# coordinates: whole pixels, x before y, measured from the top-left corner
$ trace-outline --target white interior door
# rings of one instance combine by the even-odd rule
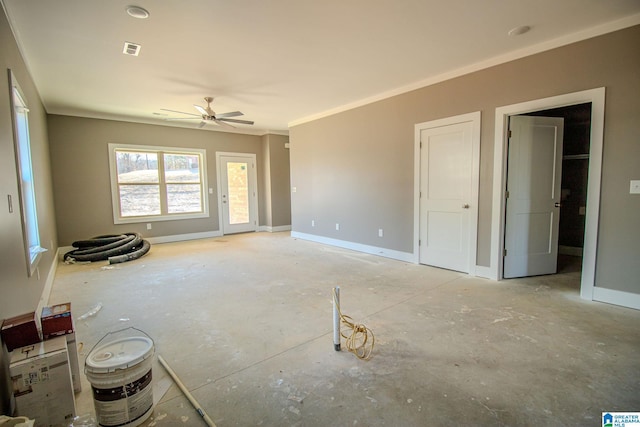
[[[556,273],[557,269],[558,236],[559,226],[562,155],[563,129],[563,118],[523,116],[511,116],[509,123],[510,139],[509,137],[507,172],[507,193],[505,220],[504,278],[511,278]]]
[[[257,231],[257,182],[255,164],[255,155],[245,155],[241,154],[231,155],[218,154],[217,159],[219,191],[219,206],[221,207],[222,229],[223,234],[228,234],[253,231]]]
[[[420,152],[420,232],[419,263],[469,273],[471,264],[475,265],[476,225],[477,215],[477,181],[473,178],[477,170],[474,160],[474,125],[479,135],[479,116],[477,125],[471,121],[421,129],[420,134],[421,147]],[[474,192],[474,181],[476,185]]]

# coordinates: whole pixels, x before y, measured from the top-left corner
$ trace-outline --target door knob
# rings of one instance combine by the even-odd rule
[[[557,208],[561,207],[561,203],[557,202],[555,204],[556,209]]]
[[[462,207],[462,208],[467,209],[471,208],[470,207],[470,205],[468,204],[464,204]]]

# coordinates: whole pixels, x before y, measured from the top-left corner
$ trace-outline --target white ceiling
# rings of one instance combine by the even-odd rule
[[[640,0],[226,0],[1,0],[48,113],[195,127],[199,121],[168,122],[158,115],[162,108],[196,113],[193,104],[205,105],[203,96],[215,96],[213,107],[217,113],[239,110],[245,114],[241,119],[255,120],[254,127],[238,126],[239,132],[287,132],[288,125],[377,99],[556,46],[640,23]],[[124,9],[132,4],[146,8],[151,14],[146,21],[130,17]],[[143,45],[138,57],[126,56],[122,52],[125,41]],[[517,37],[506,36],[511,27],[530,25],[532,31]],[[208,125],[204,129],[219,130],[218,126]]]

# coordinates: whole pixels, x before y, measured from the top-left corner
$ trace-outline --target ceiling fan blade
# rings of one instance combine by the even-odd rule
[[[203,115],[210,115],[203,107],[194,104],[194,107]]]
[[[170,121],[181,120],[193,120],[202,119],[199,116],[197,117],[179,118],[165,118],[164,120]]]
[[[159,110],[165,111],[177,113],[182,114],[190,115],[194,116],[199,117],[199,115],[191,113],[184,112],[175,110],[165,109],[161,109]]]
[[[224,121],[216,119],[214,121],[215,123],[220,125],[224,127],[233,128],[235,128],[236,127],[229,124]]]
[[[233,112],[229,112],[220,114],[216,114],[216,118],[221,118],[234,117],[243,115],[243,113],[239,111],[235,111]]]
[[[227,122],[239,123],[242,124],[252,125],[255,123],[252,121],[244,120],[230,119],[224,118],[220,118],[216,120]]]

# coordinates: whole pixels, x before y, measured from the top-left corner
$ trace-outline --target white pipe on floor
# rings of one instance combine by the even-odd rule
[[[340,287],[336,286],[334,289],[333,298],[333,335],[334,351],[341,351],[340,330],[340,326],[339,303]]]
[[[169,374],[196,410],[201,417],[202,417],[209,427],[216,427],[215,423],[211,419],[206,413],[200,406],[200,405],[190,393],[175,373],[170,367],[164,359],[158,354],[158,360],[162,366],[166,369]]]

